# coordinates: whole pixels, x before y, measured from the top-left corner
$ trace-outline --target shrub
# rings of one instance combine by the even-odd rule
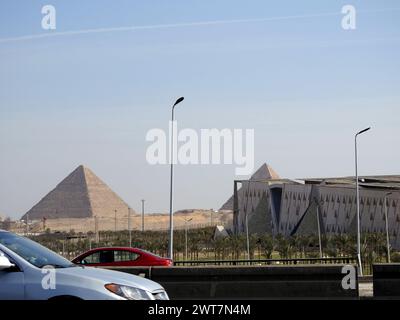
[[[400,252],[395,252],[391,254],[391,262],[394,262],[399,263],[400,261]]]

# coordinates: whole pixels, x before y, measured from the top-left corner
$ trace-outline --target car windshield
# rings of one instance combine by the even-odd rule
[[[0,244],[1,244],[28,262],[37,267],[41,268],[45,266],[52,266],[56,268],[65,268],[77,266],[61,256],[39,244],[27,238],[8,232],[4,232],[0,231]]]

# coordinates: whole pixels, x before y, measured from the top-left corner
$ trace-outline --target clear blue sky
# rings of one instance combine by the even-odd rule
[[[146,132],[152,128],[167,128],[171,103],[182,94],[186,98],[177,111],[180,128],[254,128],[256,141],[255,166],[267,162],[283,177],[291,178],[352,175],[354,170],[353,136],[356,130],[372,125],[373,130],[360,139],[360,173],[365,175],[384,174],[400,174],[400,3],[396,1],[242,1],[223,0],[172,1],[25,1],[5,0],[0,2],[0,213],[19,218],[79,164],[87,165],[136,210],[140,211],[140,199],[145,198],[149,212],[168,212],[169,166],[151,166],[146,163]],[[232,194],[235,165],[199,166],[176,166],[175,208],[218,208]],[[172,28],[159,27],[139,30],[74,34],[40,38],[35,35],[92,29],[158,25],[183,24]],[[41,30],[41,7],[46,4],[53,4],[57,11],[57,31]],[[341,28],[341,7],[350,3],[357,8],[357,30],[346,31]],[[219,20],[227,23],[191,26],[188,24]],[[24,40],[15,38],[34,35]],[[231,22],[244,19],[248,22]]]

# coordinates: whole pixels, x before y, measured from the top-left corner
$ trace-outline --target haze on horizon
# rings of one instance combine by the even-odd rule
[[[141,199],[146,199],[146,212],[167,212],[169,203],[169,165],[151,166],[146,161],[146,133],[153,128],[167,129],[172,104],[179,95],[186,98],[175,110],[179,128],[255,129],[255,170],[265,161],[283,178],[354,176],[354,133],[370,125],[373,129],[359,139],[359,171],[361,175],[399,174],[400,152],[400,5],[394,0],[347,1],[357,9],[357,30],[342,30],[341,25],[343,1],[279,1],[199,1],[117,1],[50,1],[57,11],[57,29],[49,32],[41,29],[41,9],[48,1],[31,2],[4,0],[0,6],[0,213],[18,219],[80,164],[89,167],[134,209],[140,213]],[[174,210],[189,208],[218,209],[232,193],[235,165],[176,165]],[[51,32],[61,33],[56,36],[36,37]],[[77,31],[107,29],[103,32],[79,32]],[[117,30],[128,26],[131,30]]]

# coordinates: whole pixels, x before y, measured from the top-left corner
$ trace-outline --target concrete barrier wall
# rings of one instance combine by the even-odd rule
[[[373,264],[373,284],[374,298],[379,299],[400,299],[400,264]]]
[[[134,268],[113,268],[114,270],[136,274],[146,275],[146,277],[159,283],[166,289],[171,299],[303,299],[358,299],[357,269],[355,265],[355,289],[343,289],[342,280],[346,274],[341,273],[343,265],[314,265],[312,266],[254,266],[232,267],[164,267]]]

